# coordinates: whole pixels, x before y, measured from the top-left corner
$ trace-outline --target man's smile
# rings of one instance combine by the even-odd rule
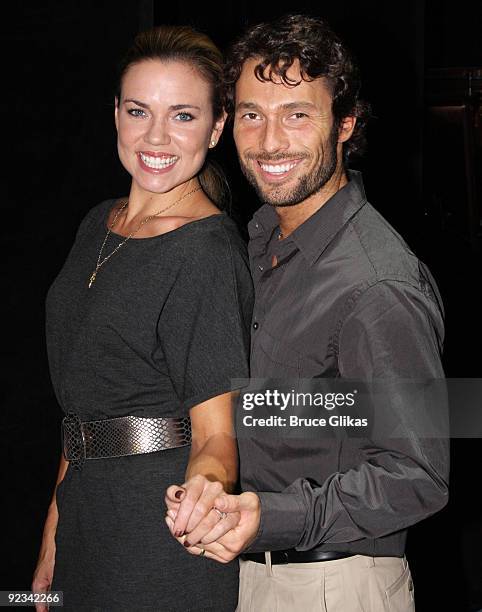
[[[276,162],[269,162],[258,160],[256,162],[261,171],[260,174],[266,180],[278,180],[286,178],[292,171],[296,167],[301,163],[302,159],[293,159],[288,161]]]

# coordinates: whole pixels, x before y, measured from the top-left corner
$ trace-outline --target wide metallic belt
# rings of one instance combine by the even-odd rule
[[[62,419],[62,447],[65,458],[73,467],[80,469],[86,459],[95,459],[124,456],[155,452],[189,445],[191,441],[191,427],[190,418],[144,418],[130,415],[101,420],[82,422],[77,414],[70,413]]]

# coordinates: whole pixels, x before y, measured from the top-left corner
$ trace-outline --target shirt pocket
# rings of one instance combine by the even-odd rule
[[[255,332],[258,336],[253,344],[253,353],[252,360],[256,367],[256,371],[261,373],[263,378],[299,378],[301,375],[301,361],[302,357],[300,353],[284,342],[275,338],[262,329],[260,329]]]

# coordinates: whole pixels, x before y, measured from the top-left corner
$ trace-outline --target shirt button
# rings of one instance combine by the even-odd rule
[[[259,327],[259,323],[256,321],[255,321],[252,326],[254,330],[257,330]]]
[[[263,271],[264,269],[265,268],[261,265],[258,266],[258,267],[260,271]]]

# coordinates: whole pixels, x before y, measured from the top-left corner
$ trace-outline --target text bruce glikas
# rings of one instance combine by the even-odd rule
[[[264,390],[263,392],[247,393],[242,394],[242,409],[250,411],[257,407],[270,407],[284,411],[289,407],[295,409],[301,407],[323,408],[329,411],[337,408],[354,406],[357,390],[347,393],[335,392],[323,393],[297,393],[293,390],[287,393],[276,390]],[[369,424],[367,418],[355,418],[348,415],[333,414],[327,418],[318,416],[314,417],[302,417],[292,414],[287,417],[273,414],[265,417],[255,417],[251,414],[243,416],[243,424],[248,427],[301,427],[316,427],[320,426],[343,427],[365,427]]]

